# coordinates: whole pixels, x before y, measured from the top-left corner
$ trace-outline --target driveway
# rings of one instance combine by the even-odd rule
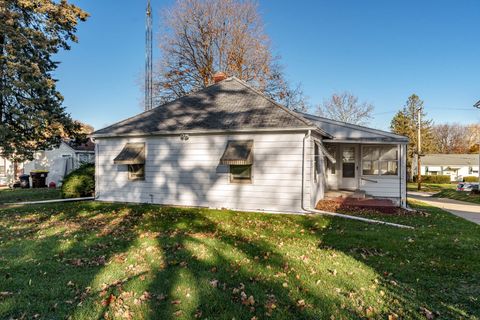
[[[431,194],[423,192],[408,192],[408,198],[415,199],[426,203],[433,206],[440,208],[453,214],[480,225],[480,205],[451,199],[443,198],[436,198],[431,196]]]

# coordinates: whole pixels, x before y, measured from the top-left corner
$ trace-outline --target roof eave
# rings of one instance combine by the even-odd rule
[[[310,127],[305,127],[283,128],[264,128],[266,129],[258,128],[242,129],[220,130],[191,130],[169,131],[161,131],[145,133],[128,133],[118,134],[114,133],[98,134],[92,134],[91,137],[95,139],[102,138],[109,138],[132,137],[159,136],[173,136],[185,134],[197,135],[208,134],[220,134],[243,133],[253,133],[276,132],[301,132],[305,131],[312,130],[327,138],[333,138],[332,136],[315,126]]]
[[[360,139],[342,138],[338,139],[332,138],[334,139],[328,139],[324,140],[325,142],[330,143],[351,143],[356,144],[354,143],[369,144],[405,144],[405,145],[409,143],[408,138],[407,140],[401,139]]]

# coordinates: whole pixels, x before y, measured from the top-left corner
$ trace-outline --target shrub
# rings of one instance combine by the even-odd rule
[[[464,182],[478,182],[479,180],[478,176],[465,176],[463,179]]]
[[[424,183],[444,184],[452,183],[449,175],[423,175],[421,176],[423,184]],[[415,175],[414,180],[416,183],[417,178]]]
[[[95,168],[94,164],[83,164],[77,169],[73,171],[69,174],[63,179],[63,183],[61,189],[63,198],[72,198],[93,196],[95,189]]]

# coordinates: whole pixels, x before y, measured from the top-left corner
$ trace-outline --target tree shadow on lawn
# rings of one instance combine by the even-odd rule
[[[149,293],[154,293],[150,302],[148,319],[208,318],[223,319],[261,319],[265,318],[282,319],[329,319],[333,315],[342,318],[359,318],[365,316],[365,309],[344,303],[344,297],[338,292],[332,293],[328,287],[323,290],[315,280],[307,281],[310,276],[319,272],[314,264],[307,270],[302,266],[306,261],[288,259],[270,242],[261,239],[263,235],[242,231],[242,224],[226,226],[219,221],[215,221],[197,212],[190,210],[173,219],[164,219],[160,226],[163,236],[158,238],[158,244],[166,255],[166,267],[155,274],[149,286]],[[220,212],[230,223],[235,220],[236,216],[243,215],[242,222],[247,215],[266,222],[262,231],[269,232],[276,217],[255,215],[244,213]],[[338,276],[334,284],[343,289],[353,287]],[[302,235],[290,235],[293,241]],[[308,258],[300,252],[298,256]],[[278,245],[282,246],[280,238]]]
[[[194,318],[235,319],[329,319],[331,315],[341,318],[385,318],[392,313],[415,318],[422,317],[419,305],[448,317],[459,317],[478,312],[460,293],[473,294],[453,286],[453,281],[460,279],[472,291],[471,284],[478,283],[478,254],[464,270],[460,264],[468,262],[463,255],[472,254],[472,242],[479,241],[455,230],[437,229],[436,225],[452,224],[455,218],[439,215],[437,219],[418,218],[415,231],[402,230],[350,221],[320,217],[285,216],[210,210],[169,208],[152,205],[90,204],[80,204],[40,206],[28,208],[3,210],[0,219],[0,291],[13,292],[12,296],[0,297],[0,318],[32,318],[37,314],[42,318],[100,319],[105,318],[189,319]],[[457,250],[451,264],[440,264],[440,258]],[[454,293],[451,305],[441,299],[449,296]],[[459,242],[451,243],[454,235],[458,236]]]
[[[373,269],[380,275],[381,284],[385,289],[387,302],[392,312],[403,318],[421,318],[438,317],[447,319],[472,317],[477,319],[480,314],[480,305],[478,299],[480,295],[480,227],[441,210],[426,206],[416,205],[427,212],[427,216],[399,217],[381,217],[381,219],[415,226],[415,230],[398,229],[386,226],[361,224],[339,218],[332,218],[329,232],[318,234],[319,248],[343,252]],[[306,219],[305,228],[311,228]]]
[[[133,208],[117,205],[104,206],[91,203],[20,207],[2,210],[0,218],[0,259],[4,261],[0,265],[0,291],[5,293],[0,298],[0,318],[63,318],[84,302],[92,294],[90,285],[97,275],[112,257],[127,250],[135,238],[134,228],[143,213]],[[113,219],[111,214],[119,215]]]

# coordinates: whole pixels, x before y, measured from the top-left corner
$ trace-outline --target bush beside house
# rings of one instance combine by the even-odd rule
[[[95,166],[92,164],[84,164],[77,169],[73,171],[64,178],[61,190],[63,198],[69,198],[86,197],[93,196],[95,191]]]
[[[477,176],[465,176],[463,180],[465,182],[477,182],[479,181],[479,177]]]
[[[421,178],[423,183],[428,183],[443,184],[447,184],[451,183],[451,179],[449,175],[422,175]],[[417,178],[415,175],[414,180],[415,183],[417,179]]]

